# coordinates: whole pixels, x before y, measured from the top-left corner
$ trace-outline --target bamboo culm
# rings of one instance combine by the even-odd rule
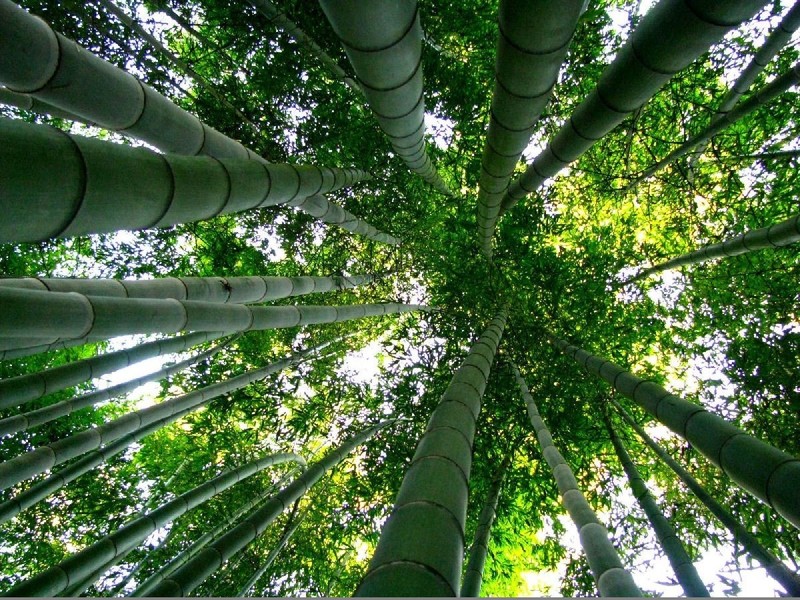
[[[192,411],[220,396],[239,389],[295,364],[307,355],[323,348],[332,342],[328,342],[298,353],[290,357],[226,380],[130,413],[101,425],[77,433],[13,458],[0,464],[0,489],[6,489],[26,479],[45,472],[61,463],[126,436],[164,419],[175,419]]]
[[[491,239],[499,213],[502,198],[521,155],[528,144],[543,110],[550,98],[584,4],[583,0],[571,0],[554,3],[547,0],[501,0],[499,7],[499,35],[496,55],[494,92],[492,97],[491,116],[482,158],[478,200],[478,235],[483,253],[490,258],[492,253]]]
[[[170,299],[120,298],[89,296],[76,293],[48,292],[0,287],[0,301],[5,309],[0,313],[0,331],[12,337],[25,332],[31,336],[39,336],[50,342],[88,336],[103,338],[140,333],[173,333],[184,330],[197,331],[227,331],[234,332],[283,328],[325,323],[340,322],[367,317],[426,310],[426,307],[393,303],[338,306],[265,306],[231,305]]]
[[[304,515],[295,518],[254,574],[248,580],[237,593],[237,597],[248,597],[248,593],[255,584],[264,574],[269,568],[283,548],[288,542],[299,527],[303,520]]]
[[[448,387],[430,418],[398,492],[392,512],[383,527],[379,541],[367,571],[356,592],[355,596],[458,596],[464,553],[464,535],[473,444],[483,394],[507,318],[508,308],[503,308],[490,323],[454,375]]]
[[[289,478],[288,474],[284,475],[277,484],[272,485],[269,489],[251,498],[237,509],[232,515],[223,515],[223,521],[219,523],[212,529],[204,533],[189,546],[138,586],[129,596],[133,597],[144,596],[166,577],[194,556],[210,541],[214,539],[227,528],[233,526],[243,515],[260,506],[278,490],[285,485]]]
[[[770,576],[783,586],[790,596],[800,596],[800,576],[789,569],[784,563],[768,550],[727,510],[709,494],[695,478],[666,452],[662,447],[655,442],[633,418],[612,396],[609,400],[623,418],[637,433],[640,437],[676,474],[686,485],[689,489],[728,530],[749,554],[762,565]]]
[[[669,260],[644,269],[639,273],[625,281],[622,285],[626,285],[664,271],[693,264],[697,264],[710,260],[735,256],[762,249],[783,247],[800,241],[800,214],[791,217],[781,222],[764,228],[756,229],[721,242],[709,245],[697,250],[683,254]]]
[[[73,135],[48,126],[32,124],[17,120],[0,119],[0,135],[5,141],[0,150],[0,160],[4,166],[4,184],[0,191],[0,208],[7,216],[0,228],[0,242],[36,241],[94,233],[165,226],[211,218],[217,215],[282,204],[342,188],[367,177],[367,173],[359,170],[285,164],[265,164],[251,160],[158,154],[144,147],[136,147]]]
[[[230,342],[225,342],[183,361],[163,368],[150,374],[100,390],[95,391],[37,409],[9,417],[0,420],[0,435],[6,435],[27,430],[67,415],[81,409],[131,392],[148,382],[157,381],[170,377],[201,361],[213,356]]]
[[[678,581],[687,597],[710,597],[709,592],[696,570],[682,542],[678,537],[674,528],[658,507],[623,443],[615,431],[607,413],[602,411],[606,428],[618,458],[626,474],[634,497],[646,515],[656,535],[657,539],[670,563]]]
[[[687,441],[741,487],[770,506],[796,527],[800,528],[800,496],[797,492],[797,483],[800,479],[800,460],[762,441],[702,407],[671,394],[656,383],[639,378],[612,362],[588,352],[561,339],[549,336],[554,347],[573,359],[591,373],[605,380],[618,392],[634,401],[660,422]]]
[[[320,4],[334,31],[339,38],[358,78],[362,90],[382,130],[388,137],[395,154],[403,160],[411,171],[416,173],[439,192],[448,196],[454,195],[433,165],[426,148],[424,114],[422,59],[422,34],[416,0],[373,0],[369,2],[322,0]]]
[[[125,298],[168,298],[229,304],[248,304],[329,291],[350,289],[373,282],[372,275],[344,276],[314,277],[310,276],[280,277],[247,276],[243,277],[166,277],[146,280],[118,279],[40,278],[36,277],[0,279],[0,287],[20,288],[58,292],[75,292],[91,296],[103,296]]]
[[[135,347],[92,357],[38,372],[0,380],[0,409],[16,406],[132,365],[141,361],[155,357],[184,351],[195,345],[225,336],[223,332],[198,332],[182,336],[148,342]],[[0,434],[9,433],[0,426]],[[5,282],[10,280],[0,280],[0,285]]]
[[[322,459],[311,466],[293,482],[269,500],[266,504],[229,531],[209,544],[193,558],[154,588],[146,596],[186,596],[233,556],[257,538],[272,522],[278,516],[307,492],[329,470],[337,466],[356,447],[370,439],[378,431],[395,421],[381,422],[362,431],[325,455]]]
[[[626,189],[631,189],[678,159],[690,153],[701,144],[708,141],[726,128],[749,115],[759,108],[765,105],[800,82],[800,63],[796,63],[792,68],[758,91],[749,99],[728,112],[721,115],[715,120],[703,131],[693,136],[655,164],[648,168],[631,183]]]
[[[770,34],[722,99],[711,119],[712,124],[733,109],[739,100],[750,88],[768,64],[790,41],[794,32],[800,27],[800,0],[792,6],[776,28]],[[690,172],[707,146],[708,141],[699,144],[694,150],[688,165]]]
[[[281,453],[263,457],[226,472],[184,493],[149,513],[133,520],[114,533],[106,536],[90,546],[8,590],[7,594],[13,596],[52,596],[93,574],[97,569],[121,554],[139,545],[152,533],[242,480],[258,473],[267,467],[290,461],[306,464],[301,456],[290,453]]]
[[[501,214],[511,208],[519,201],[540,188],[546,180],[577,159],[634,111],[638,109],[677,73],[688,66],[729,31],[751,17],[762,7],[767,4],[767,0],[744,0],[737,2],[709,2],[701,0],[661,0],[649,10],[611,63],[603,72],[596,87],[579,105],[542,152],[529,165],[524,174],[510,185],[501,205]]]
[[[497,507],[503,486],[503,482],[512,456],[510,452],[492,480],[482,509],[480,513],[463,578],[459,595],[463,597],[479,597],[481,588],[485,561],[488,554],[491,529],[495,519]]]
[[[556,447],[521,374],[516,366],[512,362],[511,369],[515,377],[526,405],[528,414],[541,448],[543,457],[552,470],[563,504],[576,527],[598,590],[601,596],[614,596],[643,597],[629,572],[624,568],[616,550],[609,539],[608,531],[600,522],[578,487],[577,482],[570,467]]]

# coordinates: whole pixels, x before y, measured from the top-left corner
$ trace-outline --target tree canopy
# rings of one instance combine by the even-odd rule
[[[351,595],[361,582],[427,421],[468,350],[499,310],[508,306],[508,319],[488,380],[474,441],[466,526],[467,547],[501,465],[506,466],[483,577],[482,595],[594,595],[595,583],[577,544],[514,376],[519,369],[555,444],[643,592],[681,595],[673,576],[664,574],[656,537],[633,499],[604,422],[609,417],[655,499],[695,560],[724,556],[700,574],[712,595],[738,595],[742,573],[759,566],[611,406],[615,398],[769,550],[797,572],[800,546],[797,530],[770,507],[744,492],[686,442],[549,343],[552,334],[703,406],[794,457],[800,456],[800,335],[797,244],[690,264],[629,282],[637,272],[688,252],[784,221],[799,213],[798,142],[800,107],[796,91],[780,93],[722,130],[697,154],[679,158],[647,179],[638,180],[647,169],[708,126],[728,89],[792,6],[776,0],[730,31],[572,162],[520,202],[499,210],[489,259],[479,232],[479,185],[492,107],[498,39],[498,1],[418,0],[427,153],[441,180],[411,169],[397,138],[385,135],[360,85],[379,85],[356,71],[318,2],[294,0],[247,4],[221,0],[128,0],[115,4],[128,18],[120,20],[109,1],[24,0],[20,5],[84,48],[131,73],[203,121],[272,163],[364,170],[372,177],[326,194],[328,199],[401,242],[384,244],[283,206],[270,206],[167,227],[0,245],[0,276],[88,278],[374,276],[372,283],[269,301],[277,306],[400,303],[427,305],[428,310],[344,322],[245,332],[208,358],[122,399],[109,400],[0,440],[3,461],[125,414],[259,368],[328,341],[317,355],[294,356],[279,372],[224,395],[162,427],[3,524],[0,581],[4,590],[112,533],[123,524],[217,475],[271,453],[299,453],[310,465],[369,425],[395,418],[326,475],[247,547],[195,589],[196,595]],[[512,179],[520,175],[595,89],[602,75],[654,3],[637,0],[590,0],[579,17],[557,80]],[[249,477],[160,529],[78,593],[109,595],[131,592],[206,532],[240,518],[237,508],[258,504],[298,475],[298,465],[286,462]],[[7,379],[161,337],[150,335],[84,345],[0,361],[0,375]],[[0,105],[2,117],[44,123],[72,134],[139,146],[121,134],[31,109]],[[743,101],[793,69],[800,52],[790,43],[759,72]],[[53,404],[106,385],[95,379],[4,410],[3,418]],[[256,581],[249,581],[289,530],[292,534]],[[9,487],[0,500],[11,500],[35,483],[35,478]],[[140,29],[160,40],[157,48]]]

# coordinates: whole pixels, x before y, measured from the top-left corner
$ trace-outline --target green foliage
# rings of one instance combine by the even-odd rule
[[[286,209],[263,209],[170,228],[0,247],[2,276],[99,276],[106,277],[381,274],[374,285],[279,303],[338,304],[421,300],[437,311],[310,328],[248,333],[217,357],[163,383],[156,402],[258,367],[325,340],[338,340],[319,357],[226,396],[152,435],[1,527],[0,579],[3,589],[91,543],[142,510],[265,452],[294,450],[311,460],[346,437],[387,415],[401,418],[319,483],[301,503],[302,524],[251,593],[269,595],[350,595],[357,586],[425,424],[458,363],[501,302],[510,303],[510,319],[484,400],[474,447],[467,541],[494,473],[508,452],[514,452],[492,537],[483,590],[486,595],[530,594],[539,582],[551,594],[594,595],[594,584],[583,556],[566,542],[568,524],[504,358],[518,363],[555,441],[628,565],[647,566],[659,552],[641,516],[620,501],[623,483],[595,403],[608,390],[546,344],[546,330],[677,390],[788,452],[800,455],[797,276],[800,260],[797,247],[764,251],[666,273],[621,289],[617,285],[636,268],[786,218],[797,211],[800,181],[795,158],[747,159],[752,155],[794,147],[798,132],[798,95],[791,91],[715,138],[689,177],[684,159],[632,190],[622,191],[639,173],[706,125],[731,76],[748,61],[765,26],[778,20],[769,8],[682,73],[551,183],[504,215],[495,234],[494,263],[485,262],[475,242],[477,183],[493,84],[497,2],[421,0],[426,108],[442,131],[428,142],[433,160],[458,196],[445,199],[408,171],[391,152],[367,105],[298,43],[248,6],[227,0],[130,1],[123,7],[163,40],[257,126],[257,131],[175,70],[133,33],[91,3],[27,1],[22,4],[92,51],[135,73],[209,124],[273,161],[363,168],[374,178],[330,195],[347,210],[404,240],[400,247],[380,245]],[[589,92],[637,19],[638,1],[590,1],[534,142],[546,141]],[[225,492],[154,535],[88,590],[92,595],[108,595],[141,560],[142,568],[124,590],[129,592],[224,517],[255,496],[267,494],[291,467],[276,467]],[[698,557],[731,546],[730,537],[629,431],[622,436],[665,510]],[[791,563],[800,553],[797,533],[756,500],[736,490],[684,441],[667,436],[663,443],[775,553]],[[135,407],[136,397],[85,410],[27,433],[0,440],[3,459],[109,419]],[[199,595],[235,595],[282,535],[287,516],[196,590]],[[289,0],[277,4],[350,75],[346,57],[315,1]],[[0,362],[0,376],[10,377],[94,354],[95,345]],[[714,593],[731,592],[749,560],[737,556],[714,583]],[[758,78],[756,89],[797,61],[798,49],[789,47]],[[377,364],[377,376],[345,357],[363,349]],[[68,389],[26,406],[26,410],[70,397]],[[199,36],[176,25],[162,10],[174,10]],[[664,591],[654,580],[636,581],[648,594]],[[2,107],[3,115],[48,120]],[[1,501],[28,487],[27,483],[2,493]]]

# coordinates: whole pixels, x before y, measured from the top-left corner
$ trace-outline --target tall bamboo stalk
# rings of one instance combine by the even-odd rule
[[[373,276],[369,275],[315,277],[311,276],[281,277],[248,276],[242,277],[166,277],[154,279],[90,279],[29,277],[0,279],[0,286],[58,292],[75,292],[92,296],[105,296],[125,298],[162,298],[235,304],[248,304],[329,291],[350,289],[373,282]]]
[[[491,529],[496,516],[496,512],[504,481],[513,453],[512,449],[502,463],[492,480],[483,506],[479,516],[461,586],[459,596],[464,597],[479,597],[481,588],[485,562],[488,554]]]
[[[722,99],[711,119],[711,123],[715,122],[733,109],[741,98],[750,88],[768,64],[790,41],[794,32],[800,27],[800,2],[796,2],[789,10],[778,25],[770,34]],[[699,144],[694,150],[688,165],[690,172],[707,147],[708,141]]]
[[[319,350],[333,342],[326,342],[315,347],[295,354],[285,359],[194,391],[130,413],[101,425],[77,433],[13,458],[0,464],[0,489],[5,489],[26,479],[42,473],[64,462],[101,446],[105,446],[129,434],[135,435],[144,428],[156,423],[166,424],[208,403],[217,397],[242,388],[294,364],[308,354]]]
[[[391,420],[376,424],[351,437],[311,466],[291,484],[279,492],[261,508],[201,551],[196,556],[153,589],[147,596],[186,596],[227,561],[259,536],[276,517],[301,497],[330,470],[344,460],[351,451],[371,438],[377,431],[395,421]]]
[[[182,371],[194,364],[213,356],[230,342],[225,342],[183,361],[163,368],[150,374],[100,390],[95,391],[37,409],[8,417],[0,420],[0,435],[6,435],[30,429],[100,402],[127,394],[149,382],[162,380]]]
[[[52,596],[77,582],[81,582],[101,567],[123,553],[138,546],[152,533],[246,478],[258,473],[267,467],[291,461],[304,465],[305,461],[301,456],[291,453],[281,453],[263,457],[226,472],[184,493],[149,513],[131,521],[116,532],[102,538],[90,546],[55,565],[12,587],[7,593],[13,596]]]
[[[796,63],[792,68],[753,94],[751,98],[741,103],[735,108],[721,115],[709,125],[706,129],[687,140],[665,157],[647,169],[632,182],[626,189],[632,188],[673,162],[691,152],[701,144],[708,141],[721,131],[740,120],[748,116],[757,109],[765,105],[800,82],[800,63]]]
[[[611,63],[602,74],[595,89],[581,103],[547,146],[529,165],[524,174],[510,185],[501,205],[501,214],[541,187],[546,180],[577,159],[633,112],[639,108],[677,73],[689,65],[728,32],[754,15],[768,0],[743,0],[735,2],[708,2],[700,0],[661,0],[649,10]]]
[[[573,359],[591,373],[605,380],[620,393],[632,399],[660,422],[687,441],[741,487],[774,509],[796,527],[800,528],[800,495],[797,490],[800,479],[800,460],[760,440],[700,406],[673,395],[657,384],[635,376],[616,364],[588,352],[561,339],[550,336],[550,341],[554,347]]]
[[[221,332],[199,332],[186,335],[153,341],[134,347],[92,357],[34,373],[8,378],[0,381],[0,409],[16,406],[58,391],[121,369],[150,358],[184,351],[193,346],[204,342],[216,340],[225,335]],[[0,434],[9,433],[0,427]],[[4,282],[9,280],[0,280],[0,286]],[[203,360],[197,356],[196,360]],[[105,398],[98,397],[98,401]]]
[[[630,487],[636,500],[646,515],[662,549],[670,563],[678,581],[687,597],[709,597],[709,593],[692,562],[685,548],[673,527],[658,507],[623,443],[614,429],[607,412],[603,410],[604,423],[617,456],[627,476]]]
[[[541,114],[550,98],[584,4],[583,0],[552,2],[548,0],[501,0],[499,7],[499,31],[495,69],[495,84],[492,98],[491,117],[482,158],[478,200],[478,237],[483,253],[490,258],[492,253],[491,239],[499,213],[502,199],[520,156],[528,144]]]
[[[321,6],[342,44],[357,76],[364,94],[381,128],[388,138],[396,155],[404,161],[410,170],[418,174],[438,191],[449,196],[454,195],[439,175],[428,154],[424,137],[424,110],[422,62],[422,35],[416,0],[372,0],[368,2],[333,0],[321,0]]]
[[[288,475],[284,475],[279,482],[263,492],[251,498],[239,507],[230,515],[224,515],[223,520],[212,529],[204,533],[190,545],[138,586],[129,596],[134,597],[144,596],[170,574],[198,553],[206,544],[214,539],[227,529],[235,524],[240,517],[263,504],[267,500],[277,491],[284,486],[289,479]]]
[[[770,226],[749,231],[718,243],[711,244],[700,249],[683,254],[663,262],[644,269],[621,284],[625,285],[635,282],[664,271],[693,264],[697,264],[710,260],[735,256],[762,249],[783,247],[800,241],[800,213],[778,223]]]
[[[519,386],[531,422],[542,450],[542,455],[553,473],[563,504],[577,528],[582,546],[599,592],[601,596],[614,596],[643,597],[629,572],[624,568],[616,550],[609,539],[607,530],[600,522],[580,490],[570,467],[556,447],[521,374],[516,366],[511,362],[511,369]]]
[[[456,372],[431,417],[404,478],[392,511],[383,528],[379,542],[366,573],[356,592],[355,596],[458,596],[464,551],[464,533],[473,442],[483,394],[507,318],[508,308],[503,308],[493,319]]]
[[[0,224],[0,241],[35,241],[93,233],[166,226],[262,207],[301,202],[305,198],[340,189],[369,176],[361,170],[282,164],[267,164],[245,159],[220,159],[156,153],[143,147],[134,147],[69,134],[47,126],[27,123],[17,120],[0,119],[0,136],[5,140],[0,150],[4,181],[0,191],[0,208],[7,217]],[[119,211],[120,202],[125,205],[126,211]]]
[[[256,571],[242,587],[236,595],[238,597],[248,597],[248,592],[270,567],[279,553],[291,538],[302,522],[305,515],[304,514],[299,517],[295,517],[287,525],[284,533]]]
[[[614,397],[608,398],[622,417],[637,433],[646,444],[673,470],[689,489],[706,507],[731,533],[736,541],[756,560],[761,564],[770,576],[783,586],[790,596],[800,596],[800,576],[789,569],[784,563],[768,550],[727,510],[709,494],[697,480],[665,451],[660,445],[656,443],[620,404]]]
[[[233,332],[282,328],[324,323],[341,322],[365,317],[397,314],[426,309],[420,306],[394,303],[333,306],[264,306],[230,305],[193,301],[182,301],[171,299],[119,298],[88,296],[75,293],[50,292],[0,287],[0,301],[5,309],[0,314],[0,340],[4,334],[12,337],[23,334],[49,341],[90,336],[105,338],[140,333],[173,333],[184,330],[197,331],[217,331],[221,329]]]

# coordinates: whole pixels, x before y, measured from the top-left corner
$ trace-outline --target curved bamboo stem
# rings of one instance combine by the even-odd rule
[[[72,585],[83,580],[105,564],[142,543],[150,534],[244,479],[258,473],[267,467],[289,461],[305,464],[305,460],[300,456],[292,453],[281,453],[263,457],[226,472],[184,493],[154,510],[130,522],[115,532],[102,538],[92,545],[10,589],[8,593],[15,596],[52,596]]]
[[[50,444],[20,455],[0,464],[0,489],[5,489],[26,479],[42,473],[70,459],[115,441],[129,434],[134,434],[141,429],[158,422],[164,424],[171,422],[220,396],[242,388],[294,364],[308,354],[320,350],[332,342],[328,342],[295,354],[290,357],[226,380],[130,413],[106,423],[63,438]]]
[[[709,592],[700,577],[675,530],[659,508],[632,460],[623,443],[614,429],[607,413],[602,411],[605,425],[616,454],[627,476],[629,484],[635,498],[647,517],[655,533],[664,553],[669,561],[680,585],[687,597],[710,597]]]
[[[667,261],[648,267],[622,283],[623,286],[646,278],[652,275],[668,270],[693,264],[697,264],[710,260],[735,256],[762,249],[783,247],[800,241],[800,213],[776,224],[744,233],[724,241],[706,246],[700,249],[677,256]]]
[[[800,596],[800,575],[793,572],[781,561],[761,544],[733,515],[711,496],[693,476],[676,461],[659,445],[654,441],[623,407],[611,396],[610,401],[625,421],[630,425],[653,452],[667,464],[686,485],[689,489],[706,507],[731,533],[747,552],[762,565],[770,576],[783,586],[790,596]]]
[[[27,430],[67,415],[86,407],[129,393],[148,382],[161,380],[183,371],[188,367],[201,361],[213,356],[229,343],[228,341],[183,361],[163,368],[153,373],[110,387],[85,394],[38,409],[5,418],[0,420],[0,435],[5,435]]]
[[[96,356],[38,372],[0,380],[0,410],[22,404],[132,365],[150,358],[184,351],[197,344],[218,339],[226,334],[222,332],[199,332],[181,336],[149,342],[135,347]],[[6,419],[0,422],[0,435],[12,432],[4,429],[2,424]],[[106,398],[99,396],[97,402]],[[1,285],[8,280],[0,280]],[[192,362],[203,358],[196,357]],[[210,356],[205,352],[203,357]],[[219,346],[215,352],[223,347]]]
[[[432,414],[399,490],[392,512],[383,527],[379,542],[366,573],[356,592],[355,596],[457,596],[459,591],[464,544],[464,531],[474,436],[482,399],[496,351],[506,323],[508,308],[504,308],[495,316],[454,375],[439,404]]]
[[[476,528],[459,594],[462,597],[479,597],[481,588],[485,561],[488,554],[491,529],[496,516],[497,507],[503,486],[504,479],[513,455],[513,449],[506,457],[491,482],[484,505],[478,518],[478,523]]]
[[[406,164],[410,170],[418,174],[438,191],[448,196],[454,196],[433,165],[426,149],[424,115],[423,80],[421,64],[422,56],[422,32],[415,0],[400,2],[393,0],[372,0],[366,3],[350,3],[333,0],[321,0],[321,6],[342,44],[359,80],[361,88],[382,130],[388,137],[394,151]]]
[[[325,323],[340,322],[367,317],[403,313],[428,309],[422,306],[393,303],[338,306],[264,306],[228,305],[205,302],[164,299],[115,298],[83,295],[75,293],[50,292],[0,287],[0,301],[5,309],[0,313],[0,331],[12,337],[23,333],[33,337],[70,339],[91,336],[105,338],[138,333],[173,333],[184,330],[203,331],[216,331],[223,330],[233,332],[282,328]]]
[[[757,109],[765,105],[800,82],[800,63],[796,63],[792,68],[758,91],[748,100],[740,104],[735,108],[721,115],[716,119],[703,131],[693,136],[655,164],[648,168],[631,183],[626,189],[631,189],[637,185],[676,160],[690,153],[701,144],[708,141],[724,129],[749,115]]]
[[[186,596],[228,560],[259,536],[276,517],[294,502],[304,495],[329,470],[337,466],[354,448],[370,439],[377,431],[394,422],[394,420],[381,422],[364,430],[346,441],[310,467],[292,483],[271,499],[261,508],[225,534],[211,543],[187,563],[153,589],[147,596]]]
[[[541,187],[546,180],[578,158],[649,99],[674,75],[689,65],[728,32],[745,20],[750,18],[768,1],[764,0],[745,0],[733,3],[674,0],[662,0],[650,9],[610,65],[605,69],[596,87],[578,107],[545,149],[529,165],[524,174],[510,185],[501,205],[501,214]]]
[[[495,84],[492,98],[491,117],[483,153],[478,198],[478,236],[483,253],[490,259],[492,253],[491,240],[500,209],[502,198],[521,155],[528,144],[541,114],[550,98],[584,4],[583,0],[552,2],[545,0],[501,0],[499,8],[499,33],[495,71]]]
[[[770,34],[765,41],[722,99],[711,119],[712,124],[732,110],[740,99],[750,88],[758,77],[768,64],[790,41],[794,32],[800,27],[800,2],[796,2],[789,10],[776,28]],[[695,146],[688,165],[689,170],[693,169],[698,159],[704,152],[710,139]]]
[[[609,539],[607,530],[600,522],[580,490],[570,467],[556,447],[521,374],[516,366],[511,362],[511,369],[516,379],[545,460],[552,470],[563,504],[577,528],[582,546],[601,596],[614,596],[643,597],[629,572],[624,568],[616,550]]]
[[[700,406],[673,395],[657,384],[637,377],[612,362],[592,354],[561,339],[550,336],[552,345],[590,372],[609,383],[620,393],[632,399],[660,422],[687,441],[741,487],[770,506],[796,527],[800,528],[800,496],[797,492],[800,479],[800,460],[760,440]]]

